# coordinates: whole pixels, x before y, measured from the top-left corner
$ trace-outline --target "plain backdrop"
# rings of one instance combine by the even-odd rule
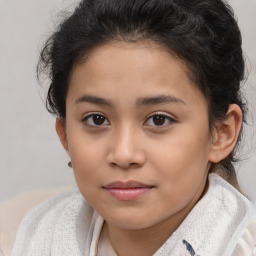
[[[45,92],[38,84],[36,77],[36,66],[40,50],[45,40],[59,20],[59,11],[67,8],[71,10],[78,1],[64,0],[0,0],[0,202],[16,195],[35,188],[55,187],[74,183],[72,171],[67,165],[69,160],[58,139],[55,132],[55,119],[46,110],[44,106],[44,96]],[[230,4],[234,8],[243,37],[243,47],[246,58],[248,78],[243,88],[248,101],[250,111],[248,120],[249,124],[245,131],[246,136],[240,156],[243,160],[237,166],[237,173],[242,190],[251,197],[256,199],[256,102],[256,0],[229,0]]]

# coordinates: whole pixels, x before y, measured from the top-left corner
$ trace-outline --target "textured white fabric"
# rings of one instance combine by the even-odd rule
[[[64,186],[66,187],[48,188],[41,188],[31,190],[27,192],[4,201],[0,202],[0,256],[10,256],[14,245],[15,241],[16,234],[20,224],[25,215],[32,209],[39,204],[68,189],[70,189],[70,186]]]
[[[176,231],[172,235],[153,256],[188,256],[192,255],[199,256],[236,256],[233,252],[239,240],[245,232],[246,228],[256,217],[254,208],[248,200],[229,184],[218,176],[214,174],[209,174],[209,189],[203,198],[199,201]],[[30,212],[23,221],[19,230],[12,256],[96,256],[97,248],[95,248],[100,235],[103,220],[84,200],[77,189],[61,194],[42,204]]]
[[[157,252],[155,256],[165,255],[172,256],[191,256],[189,255],[202,256],[231,256],[237,244],[239,238],[244,232],[246,227],[255,219],[256,219],[255,210],[251,202],[249,201],[234,188],[232,186],[215,174],[211,174],[209,179],[210,181],[210,185],[207,193],[197,204],[180,226],[167,241]]]
[[[251,223],[250,223],[244,232],[242,237],[238,240],[238,243],[233,254],[235,256],[242,256],[246,255],[251,256],[256,256],[256,221],[255,221]]]

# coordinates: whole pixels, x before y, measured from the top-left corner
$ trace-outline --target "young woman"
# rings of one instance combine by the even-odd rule
[[[46,70],[51,80],[47,100],[47,109],[56,115],[56,130],[61,142],[71,159],[69,165],[73,168],[78,188],[59,195],[37,207],[28,214],[21,225],[12,256],[78,255],[99,256],[201,255],[206,256],[254,255],[255,251],[255,211],[250,201],[240,194],[233,165],[235,149],[240,137],[242,124],[245,119],[245,108],[239,88],[244,76],[244,63],[242,53],[240,32],[230,7],[220,0],[83,0],[71,16],[62,22],[58,29],[47,42],[42,52],[39,71]]]

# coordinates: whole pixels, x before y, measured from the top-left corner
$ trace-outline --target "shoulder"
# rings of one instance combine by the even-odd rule
[[[250,223],[245,229],[243,234],[239,239],[235,249],[232,254],[232,256],[252,256],[256,255],[256,219]]]
[[[22,220],[27,213],[37,205],[62,192],[70,188],[70,186],[62,186],[64,187],[44,188],[39,188],[31,190],[0,202],[0,251],[4,255],[10,255],[12,248],[14,244],[17,231]]]
[[[211,174],[209,177],[210,184],[214,192],[212,195],[218,198],[226,212],[228,213],[227,217],[229,217],[232,221],[229,227],[231,230],[233,225],[235,228],[230,235],[230,240],[227,247],[227,251],[233,252],[226,255],[239,256],[256,256],[256,207],[250,200],[231,185],[224,180],[216,174]]]
[[[255,205],[245,196],[230,184],[222,178],[216,174],[211,173],[209,176],[209,182],[210,184],[209,189],[211,190],[209,194],[210,196],[215,198],[219,201],[220,201],[222,206],[225,208],[226,205],[227,209],[228,210],[233,210],[234,212],[238,212],[239,215],[247,215],[251,217],[255,217],[256,215]]]
[[[52,213],[52,217],[56,217],[57,216],[68,206],[76,205],[82,203],[82,197],[77,188],[75,188],[63,192],[59,194],[58,194],[44,202],[40,204],[34,208],[27,214],[22,223],[23,226],[27,223],[31,223],[32,220],[36,220],[41,219],[45,216],[50,212]]]
[[[87,204],[77,188],[75,188],[64,192],[50,199],[31,210],[25,217],[22,222],[18,231],[15,244],[12,255],[45,255],[44,251],[51,251],[52,248],[60,246],[58,241],[63,241],[68,248],[68,243],[73,243],[81,236],[86,237],[92,223],[94,212],[92,208]],[[38,250],[43,247],[42,251]]]

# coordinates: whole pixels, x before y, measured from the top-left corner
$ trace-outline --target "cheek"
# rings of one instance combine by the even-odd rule
[[[104,163],[104,147],[100,146],[93,140],[89,138],[86,138],[82,136],[76,136],[76,138],[70,137],[69,146],[69,152],[71,159],[75,177],[78,184],[92,186],[97,183],[98,177],[103,170],[102,164]]]
[[[185,144],[179,143],[176,148],[169,148],[169,151],[165,146],[165,150],[161,151],[157,151],[156,157],[157,161],[152,164],[156,165],[153,167],[158,171],[157,174],[158,179],[157,180],[163,202],[166,202],[166,211],[171,208],[174,212],[180,210],[192,201],[194,197],[198,192],[203,190],[208,171],[208,163],[204,148],[204,147],[196,146],[191,140],[191,144]]]
[[[158,145],[154,147],[154,150],[151,150],[151,155],[152,163],[159,171],[163,180],[169,180],[170,186],[175,187],[179,187],[179,183],[184,185],[183,188],[190,187],[189,183],[191,184],[200,182],[200,178],[207,173],[208,169],[209,135],[205,132],[197,133],[197,135],[190,130],[189,130],[180,134],[177,133],[164,140]]]
[[[74,175],[77,185],[81,193],[87,202],[92,205],[97,201],[97,197],[95,197],[95,193],[96,193],[100,186],[99,179],[102,175],[101,173],[103,168],[99,164],[103,161],[99,159],[100,154],[100,150],[92,147],[85,147],[79,146],[81,147],[73,147],[71,151],[70,157],[71,157]]]
[[[197,165],[204,164],[208,161],[208,155],[209,149],[208,136],[195,136],[192,134],[186,133],[182,133],[182,137],[177,134],[171,135],[168,139],[168,137],[163,140],[158,144],[152,145],[151,149],[151,154],[156,156],[151,158],[159,159],[158,163],[164,163],[169,166],[176,166],[176,168],[182,167],[188,164],[199,164]]]

